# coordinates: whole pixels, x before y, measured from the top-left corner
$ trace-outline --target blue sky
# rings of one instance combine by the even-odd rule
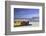
[[[14,18],[27,18],[38,17],[39,15],[39,9],[31,9],[19,8],[14,8]]]

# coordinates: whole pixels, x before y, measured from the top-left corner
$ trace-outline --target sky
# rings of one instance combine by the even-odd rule
[[[14,18],[27,18],[38,17],[39,15],[39,9],[33,9],[21,8],[14,8]]]

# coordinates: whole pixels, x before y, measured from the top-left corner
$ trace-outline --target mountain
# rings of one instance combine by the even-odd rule
[[[39,17],[33,17],[31,18],[16,18],[13,20],[20,20],[25,21],[23,20],[28,21],[39,22]]]

